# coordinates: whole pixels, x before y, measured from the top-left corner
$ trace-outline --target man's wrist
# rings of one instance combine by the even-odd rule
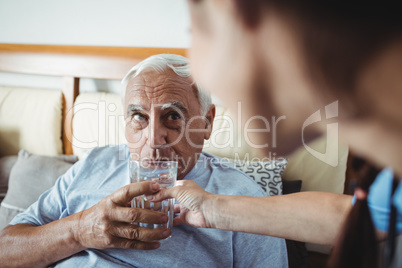
[[[80,249],[80,251],[85,249],[85,246],[83,246],[81,239],[82,236],[80,230],[81,232],[81,225],[83,218],[84,210],[73,215],[73,220],[72,218],[71,223],[70,234],[71,234],[70,238],[71,242],[75,244],[76,247]]]

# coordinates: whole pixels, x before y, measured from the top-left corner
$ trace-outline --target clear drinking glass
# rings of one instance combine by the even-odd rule
[[[157,161],[144,159],[146,160],[130,160],[130,174],[131,182],[133,183],[145,181],[155,181],[159,183],[161,189],[174,187],[177,177],[177,161]],[[153,210],[166,213],[169,219],[166,224],[133,223],[143,227],[151,228],[151,229],[164,227],[171,230],[173,225],[174,207],[175,202],[174,198],[161,201],[162,202],[153,202],[147,201],[145,195],[142,195],[134,198],[131,202],[131,207],[136,208],[141,208]]]

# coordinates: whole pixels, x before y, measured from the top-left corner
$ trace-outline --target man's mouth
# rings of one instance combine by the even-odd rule
[[[169,155],[165,155],[151,156],[147,156],[140,158],[143,159],[144,159],[152,161],[178,161],[178,159],[177,155],[173,154]]]
[[[155,161],[177,161],[176,157],[143,157],[142,159],[144,160]]]

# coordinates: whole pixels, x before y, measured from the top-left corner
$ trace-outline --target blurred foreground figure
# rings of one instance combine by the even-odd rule
[[[335,1],[189,0],[192,23],[192,46],[190,54],[194,76],[197,82],[224,101],[232,111],[236,111],[238,101],[242,103],[242,118],[249,118],[254,115],[262,115],[267,118],[285,116],[275,130],[256,132],[253,138],[262,145],[269,144],[256,149],[263,155],[275,150],[279,155],[288,153],[307,141],[326,131],[326,124],[314,124],[304,131],[304,125],[309,116],[324,108],[327,118],[339,122],[339,137],[350,146],[351,150],[370,163],[370,170],[359,172],[354,200],[347,196],[322,193],[303,193],[286,196],[262,198],[235,198],[210,195],[204,192],[191,182],[159,193],[156,198],[177,197],[187,214],[181,214],[181,222],[198,226],[258,233],[327,244],[336,244],[330,267],[364,267],[391,266],[394,256],[401,255],[402,248],[396,249],[394,238],[402,229],[402,187],[400,180],[402,168],[402,17],[397,5],[360,3],[340,3]],[[379,260],[376,247],[376,239],[385,237],[384,232],[389,233],[383,261]],[[343,234],[338,240],[343,221],[350,212]],[[207,225],[195,221],[195,215],[202,215]],[[271,144],[274,134],[277,143]],[[384,169],[378,176],[374,176],[380,169]]]

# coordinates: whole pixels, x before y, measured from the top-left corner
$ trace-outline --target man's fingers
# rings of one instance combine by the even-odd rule
[[[151,195],[157,192],[160,188],[159,184],[155,182],[146,181],[144,182],[132,183],[121,188],[111,195],[110,198],[114,203],[124,206],[134,198],[134,197],[139,196],[144,194],[147,195]]]
[[[137,208],[123,207],[116,207],[110,211],[110,220],[118,222],[130,223],[135,222],[149,223],[158,224],[165,224],[168,220],[168,216],[164,213],[150,210],[146,209]]]
[[[151,229],[143,227],[139,227],[138,225],[126,223],[116,223],[110,230],[110,234],[116,237],[121,238],[140,241],[145,242],[151,242],[157,240],[165,239],[171,235],[171,231],[166,228],[161,228]]]

